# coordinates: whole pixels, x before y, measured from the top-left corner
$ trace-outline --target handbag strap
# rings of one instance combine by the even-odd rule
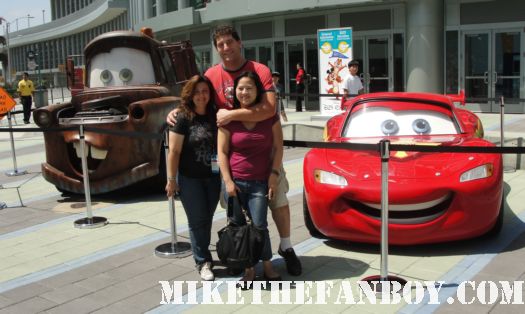
[[[230,196],[228,197],[227,214],[227,220],[230,220],[230,216],[231,218],[233,215],[233,204],[234,200],[236,200],[241,210],[241,211],[244,215],[247,223],[250,224],[251,222],[251,220],[246,210],[242,205],[242,203],[239,195],[237,193],[237,196]]]

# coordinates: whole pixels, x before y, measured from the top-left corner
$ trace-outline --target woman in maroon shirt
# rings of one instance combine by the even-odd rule
[[[278,176],[283,154],[283,138],[279,117],[277,114],[270,118],[259,122],[249,122],[233,121],[218,130],[218,154],[220,169],[226,189],[227,197],[237,197],[242,205],[247,211],[254,225],[263,231],[266,239],[262,255],[264,274],[265,280],[272,281],[281,280],[280,276],[273,268],[271,261],[272,254],[267,222],[268,200],[273,198],[277,185]],[[243,72],[234,82],[234,108],[247,108],[259,102],[262,95],[265,91],[259,78],[254,72]],[[247,289],[250,283],[256,276],[253,265],[246,269],[242,279],[244,283],[243,288]],[[245,220],[237,201],[234,207],[232,221],[239,225],[246,224]]]

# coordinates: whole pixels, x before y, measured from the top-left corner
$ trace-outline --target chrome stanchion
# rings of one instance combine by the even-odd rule
[[[13,161],[14,166],[14,170],[4,173],[8,176],[16,176],[28,174],[26,170],[23,170],[17,169],[17,165],[16,158],[14,142],[13,133],[11,130],[10,133],[11,148]],[[10,110],[7,112],[8,116],[8,124],[10,129],[12,129],[11,114]]]
[[[165,243],[160,245],[156,247],[155,251],[155,255],[159,257],[168,258],[173,258],[184,257],[188,254],[191,249],[190,243],[186,242],[178,242],[177,237],[176,222],[175,203],[174,198],[172,195],[168,200],[170,216],[171,232],[171,242]],[[166,160],[166,169],[168,169],[169,141],[169,130],[166,130],[165,135],[164,148]]]
[[[51,85],[51,94],[50,92],[51,100],[51,104],[55,103],[54,102],[54,94],[53,96],[54,92],[54,87],[55,86]]]
[[[500,99],[500,147],[504,147],[504,141],[505,143],[504,134],[504,96],[501,96]],[[505,166],[505,155],[502,155],[503,163],[503,171],[507,173],[515,172],[516,168],[511,166]],[[517,155],[516,158],[520,158]]]
[[[390,142],[387,140],[382,140],[380,143],[381,169],[381,240],[380,245],[381,249],[380,270],[380,275],[375,275],[367,277],[361,280],[372,286],[376,293],[387,292],[391,290],[392,286],[391,282],[397,282],[403,287],[408,281],[396,276],[388,275],[388,213],[389,209],[388,202],[388,164],[390,152],[389,149]],[[387,283],[388,287],[382,287]]]
[[[108,223],[107,218],[94,216],[92,214],[91,204],[90,189],[88,172],[87,159],[87,153],[85,146],[85,138],[83,125],[81,123],[79,130],[79,137],[81,157],[85,198],[87,217],[79,219],[74,222],[74,226],[78,228],[85,229],[95,228],[102,227]]]
[[[504,147],[504,99],[502,95],[500,98],[500,147]]]

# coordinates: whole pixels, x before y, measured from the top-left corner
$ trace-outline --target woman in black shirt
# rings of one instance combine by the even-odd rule
[[[191,78],[183,88],[181,95],[182,100],[176,124],[170,128],[168,163],[168,180],[166,190],[168,197],[180,192],[180,198],[187,216],[194,260],[202,280],[214,280],[214,275],[212,271],[212,258],[209,248],[213,215],[218,203],[221,185],[216,155],[217,130],[216,123],[216,110],[212,96],[213,87],[207,78],[197,75]]]

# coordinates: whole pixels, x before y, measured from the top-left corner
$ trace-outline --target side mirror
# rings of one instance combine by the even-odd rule
[[[75,71],[73,58],[69,57],[66,60],[66,66],[67,86],[70,91],[75,85]]]

